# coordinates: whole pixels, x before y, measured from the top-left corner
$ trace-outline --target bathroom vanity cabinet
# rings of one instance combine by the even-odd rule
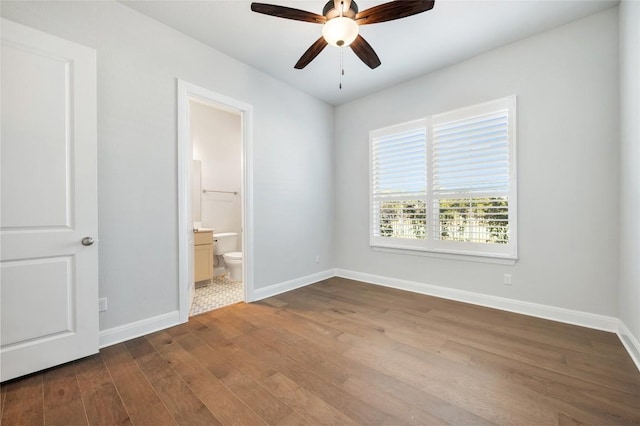
[[[213,231],[198,231],[194,233],[194,281],[197,282],[213,279],[213,255],[214,251],[213,244]]]

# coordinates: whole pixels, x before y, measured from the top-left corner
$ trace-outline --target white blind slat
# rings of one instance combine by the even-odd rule
[[[509,123],[508,110],[502,110],[491,113],[480,115],[459,120],[446,121],[446,114],[439,118],[443,121],[433,127],[433,139],[432,143],[433,169],[432,188],[434,195],[453,194],[457,192],[502,191],[508,193],[510,187],[508,128]]]

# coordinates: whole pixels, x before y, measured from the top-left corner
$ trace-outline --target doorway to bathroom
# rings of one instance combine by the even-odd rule
[[[186,322],[188,317],[239,302],[252,300],[251,262],[252,258],[251,193],[251,170],[250,166],[251,140],[251,106],[178,79],[179,198],[180,314],[181,321]]]

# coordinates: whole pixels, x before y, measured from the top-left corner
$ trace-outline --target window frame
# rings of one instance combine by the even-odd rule
[[[369,233],[370,245],[374,250],[419,255],[503,263],[512,263],[518,259],[517,190],[517,120],[516,95],[506,97],[437,114],[416,120],[369,131]],[[434,137],[433,133],[434,125],[443,122],[453,122],[457,120],[478,116],[505,109],[509,112],[507,125],[508,145],[509,188],[507,192],[500,192],[508,197],[509,242],[505,244],[497,244],[442,240],[436,237],[436,232],[439,232],[439,212],[436,208],[436,202],[443,197],[434,197],[433,185],[434,171]],[[374,236],[376,222],[375,217],[374,177],[373,172],[373,148],[375,139],[404,132],[424,126],[426,133],[426,189],[425,193],[426,221],[426,239],[412,239]],[[496,192],[468,193],[469,198],[482,198],[495,196]]]

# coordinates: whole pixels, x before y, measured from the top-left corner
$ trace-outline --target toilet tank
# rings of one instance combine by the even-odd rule
[[[230,232],[228,233],[213,233],[214,247],[214,253],[217,255],[223,255],[223,254],[236,251],[237,243],[237,233]]]

